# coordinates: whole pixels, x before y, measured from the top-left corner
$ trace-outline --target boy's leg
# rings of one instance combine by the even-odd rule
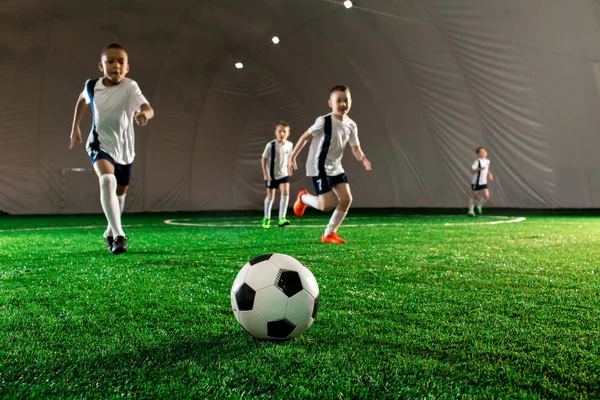
[[[336,199],[331,186],[331,177],[313,177],[313,184],[318,196],[311,195],[307,190],[303,189],[299,192],[294,207],[294,213],[298,216],[302,216],[307,206],[323,211],[329,211],[334,208]]]
[[[101,197],[101,204],[109,225],[114,235],[119,236],[125,236],[121,225],[119,204],[116,191],[117,189],[117,181],[114,172],[114,167],[108,160],[102,159],[98,159],[94,164],[94,169],[99,177]]]
[[[264,202],[264,215],[262,223],[263,228],[269,228],[273,202],[274,202],[275,193],[275,189],[266,188],[266,196]]]
[[[122,216],[124,209],[126,193],[127,193],[128,185],[123,185],[117,184],[117,188],[116,192],[119,205],[120,216]],[[114,240],[114,236],[109,223],[105,232],[104,236],[107,241],[109,247],[112,247],[112,241]]]
[[[339,201],[337,206],[332,215],[324,233],[324,237],[327,237],[331,235],[337,236],[337,230],[345,218],[352,202],[352,196],[350,186],[348,183],[339,183],[332,188]]]
[[[483,189],[481,192],[482,195],[477,204],[477,210],[479,214],[482,214],[482,208],[485,203],[489,200],[490,196],[489,189],[485,188],[487,189]]]
[[[474,211],[476,199],[477,199],[478,193],[477,191],[473,190],[472,193],[469,203],[469,208],[468,215],[470,216],[474,215]]]
[[[288,220],[286,219],[287,211],[289,203],[289,196],[290,184],[286,182],[280,185],[280,194],[279,217],[279,226],[286,226],[290,224]]]

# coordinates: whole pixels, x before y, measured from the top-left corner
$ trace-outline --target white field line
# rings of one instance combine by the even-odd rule
[[[11,232],[16,232],[39,231],[43,231],[66,230],[78,230],[106,228],[107,225],[92,225],[90,226],[82,226],[60,227],[50,227],[28,228],[22,228],[8,229],[0,230],[0,233]],[[145,224],[133,224],[131,225],[123,225],[123,227],[138,227],[149,226]]]

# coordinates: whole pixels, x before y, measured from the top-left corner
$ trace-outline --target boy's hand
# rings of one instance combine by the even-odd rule
[[[490,182],[494,182],[494,177],[490,172],[489,174],[489,178]]]
[[[136,123],[140,126],[144,126],[147,125],[148,121],[148,119],[145,112],[144,111],[140,111],[135,115],[135,119]]]
[[[297,165],[296,160],[295,158],[290,158],[288,164],[288,172],[290,176],[293,174],[293,171],[298,169]]]
[[[370,171],[372,170],[370,161],[365,157],[363,157],[361,161],[361,163],[365,169],[365,170]]]
[[[69,149],[71,149],[74,147],[75,143],[82,143],[81,133],[80,128],[79,126],[74,126],[72,130],[70,137],[70,142]]]

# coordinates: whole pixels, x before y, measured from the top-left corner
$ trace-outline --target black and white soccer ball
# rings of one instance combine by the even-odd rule
[[[233,312],[237,320],[249,333],[258,338],[282,340],[297,337],[310,327],[314,321],[317,313],[319,302],[319,290],[317,282],[310,270],[293,257],[282,254],[266,254],[255,258],[243,266],[234,281],[231,292],[231,301]]]

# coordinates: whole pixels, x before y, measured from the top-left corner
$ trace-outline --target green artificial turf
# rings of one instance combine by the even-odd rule
[[[105,219],[100,216],[0,217],[0,397],[141,398],[320,398],[591,398],[600,396],[600,218],[580,216],[533,216],[516,223],[488,224],[512,219],[452,216],[351,213],[338,233],[349,242],[345,245],[323,245],[318,241],[329,215],[310,212],[302,219],[293,218],[291,228],[260,228],[261,216],[246,213],[125,215],[130,252],[116,257],[107,252],[101,236]],[[252,257],[273,251],[295,256],[312,270],[320,285],[321,303],[315,324],[299,338],[281,343],[255,340],[238,325],[230,309],[229,291],[239,269]],[[165,225],[164,219],[209,226]]]

